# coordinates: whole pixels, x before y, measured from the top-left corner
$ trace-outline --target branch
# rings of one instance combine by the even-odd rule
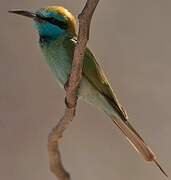
[[[77,91],[79,87],[79,83],[81,79],[82,73],[84,54],[86,47],[87,42],[89,39],[90,24],[91,22],[92,16],[97,5],[99,1],[100,0],[87,0],[86,4],[84,8],[78,18],[79,18],[79,29],[78,40],[75,48],[73,60],[72,64],[72,68],[69,79],[68,86],[66,92],[66,99],[65,99],[67,107],[66,106],[65,112],[63,116],[60,120],[58,124],[54,127],[48,138],[48,147],[49,157],[50,169],[59,180],[70,180],[70,174],[65,170],[63,166],[59,149],[59,141],[63,134],[63,133],[68,126],[70,122],[71,121],[72,121],[75,115],[77,100]]]

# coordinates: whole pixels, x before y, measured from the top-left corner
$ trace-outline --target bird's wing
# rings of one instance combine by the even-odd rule
[[[86,49],[83,67],[83,73],[84,75],[91,84],[100,92],[113,107],[117,112],[122,119],[126,121],[128,118],[126,111],[124,109],[119,102],[110,85],[102,69],[91,52],[87,47]],[[76,40],[74,39],[69,40],[69,42],[68,39],[64,42],[64,46],[66,46],[66,48],[69,54],[73,57],[74,47],[75,49]]]
[[[102,69],[91,52],[88,48],[86,48],[84,61],[83,68],[83,73],[84,75],[91,84],[100,92],[117,112],[121,119],[128,128],[143,142],[144,142],[143,138],[142,138],[127,120],[128,120],[128,116],[126,112],[119,102],[108,81]],[[71,57],[73,57],[73,55],[76,43],[77,42],[76,39],[69,39],[71,40],[66,39],[66,41],[64,41],[64,45],[70,56]]]
[[[120,119],[114,119],[112,118],[114,123],[116,124],[125,135],[131,144],[139,153],[143,155],[144,159],[148,161],[154,161],[155,163],[166,176],[168,175],[165,172],[161,167],[157,161],[155,155],[147,145],[141,137],[127,120],[128,118],[126,112],[120,104],[117,99],[117,98],[112,89],[102,69],[91,52],[87,47],[86,49],[83,67],[83,73],[84,75],[91,84],[101,93],[112,106],[116,112],[120,115]],[[64,41],[64,45],[70,56],[71,57],[73,57],[73,55],[76,43],[76,40],[72,39],[68,40]]]

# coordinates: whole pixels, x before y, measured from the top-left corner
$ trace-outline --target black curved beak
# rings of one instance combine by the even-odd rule
[[[10,13],[21,15],[27,17],[32,18],[32,19],[36,18],[36,14],[32,12],[20,10],[13,10],[11,11],[7,11]]]

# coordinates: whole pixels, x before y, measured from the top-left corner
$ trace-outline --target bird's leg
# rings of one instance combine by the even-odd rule
[[[67,80],[64,85],[64,87],[65,91],[67,91],[69,83],[70,75],[69,73]]]

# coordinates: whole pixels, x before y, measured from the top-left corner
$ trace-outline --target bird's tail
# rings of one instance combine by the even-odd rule
[[[127,138],[130,143],[138,153],[139,153],[143,156],[146,161],[151,161],[155,163],[163,173],[164,174],[167,176],[166,172],[164,171],[158,162],[155,155],[151,149],[149,148],[141,137],[135,130],[132,126],[128,121],[124,121],[120,119],[117,119],[112,117],[113,122],[114,122]]]

